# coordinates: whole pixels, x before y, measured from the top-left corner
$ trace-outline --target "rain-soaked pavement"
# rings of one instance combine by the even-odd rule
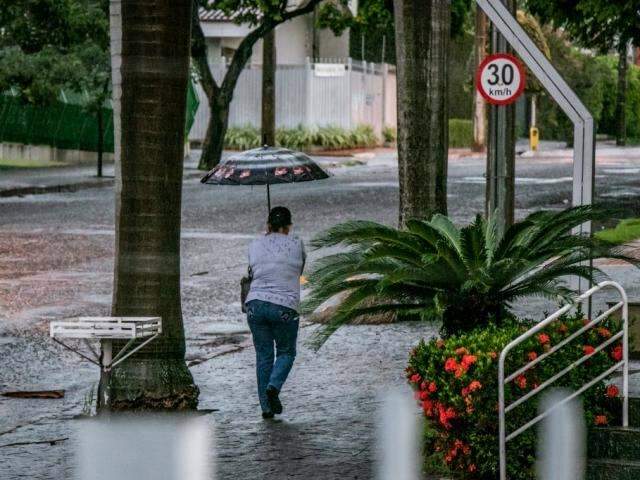
[[[217,459],[219,479],[269,478],[371,479],[375,449],[375,420],[381,394],[404,385],[402,375],[409,348],[422,337],[434,334],[434,328],[423,324],[347,327],[338,332],[318,354],[303,345],[314,326],[305,324],[301,331],[301,345],[296,365],[282,395],[286,410],[280,423],[262,421],[254,393],[253,352],[237,299],[237,283],[245,268],[245,250],[250,239],[261,231],[267,211],[264,187],[203,187],[192,174],[185,180],[183,203],[183,306],[187,344],[187,359],[201,391],[200,408],[216,410],[206,416],[215,428],[216,446],[210,457]],[[108,314],[112,288],[114,204],[113,189],[108,187],[75,192],[0,199],[0,390],[65,389],[64,400],[29,400],[0,397],[0,478],[72,479],[76,416],[85,410],[98,377],[96,369],[53,344],[48,338],[48,320],[73,316]],[[323,228],[348,219],[369,219],[394,224],[397,217],[397,178],[393,154],[379,151],[377,155],[331,168],[333,177],[321,182],[272,187],[272,202],[290,207],[294,217],[294,232],[307,241]],[[563,208],[571,199],[572,163],[568,151],[548,151],[535,158],[520,158],[517,167],[517,217],[542,207]],[[600,199],[629,208],[640,215],[640,148],[617,149],[605,146],[599,149],[596,190]],[[456,222],[467,222],[484,209],[484,158],[463,157],[453,159],[449,167],[449,209]],[[613,265],[606,269],[629,289],[631,298],[640,298],[638,275],[627,267]],[[541,317],[539,304],[527,303],[526,312]],[[69,438],[56,444],[6,445]]]

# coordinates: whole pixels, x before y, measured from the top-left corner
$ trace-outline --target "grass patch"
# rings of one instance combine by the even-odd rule
[[[594,234],[599,239],[617,244],[624,244],[637,239],[640,238],[640,218],[631,218],[627,219],[621,220],[616,227],[599,231]]]
[[[449,148],[471,148],[473,141],[473,123],[471,120],[461,119],[449,119]]]
[[[55,167],[64,165],[63,163],[57,162],[51,162],[39,160],[25,159],[6,159],[0,158],[0,170],[5,169],[14,169],[37,168],[42,168]]]

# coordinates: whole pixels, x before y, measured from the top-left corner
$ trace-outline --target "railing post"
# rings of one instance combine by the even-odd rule
[[[623,368],[623,427],[628,427],[629,420],[628,419],[629,397],[629,375],[628,330],[628,300],[625,290],[619,289],[621,295],[624,303],[622,309],[623,331],[623,359],[624,363]]]
[[[507,351],[502,351],[499,360],[498,388],[499,432],[499,458],[500,480],[506,480],[506,429],[504,383],[504,363]]]

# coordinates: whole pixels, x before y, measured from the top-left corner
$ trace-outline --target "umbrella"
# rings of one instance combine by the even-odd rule
[[[205,184],[224,185],[267,185],[267,198],[269,211],[271,210],[270,191],[270,185],[274,184],[303,182],[327,179],[330,175],[319,166],[306,154],[283,148],[265,146],[233,155],[224,160],[205,175],[200,181]]]

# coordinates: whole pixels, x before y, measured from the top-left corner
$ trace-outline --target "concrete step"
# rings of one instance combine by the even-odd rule
[[[598,459],[588,460],[586,480],[636,480],[640,478],[640,461],[622,460]]]
[[[619,427],[592,428],[588,434],[588,458],[593,459],[602,459],[640,461],[640,428],[632,427],[627,428]]]

